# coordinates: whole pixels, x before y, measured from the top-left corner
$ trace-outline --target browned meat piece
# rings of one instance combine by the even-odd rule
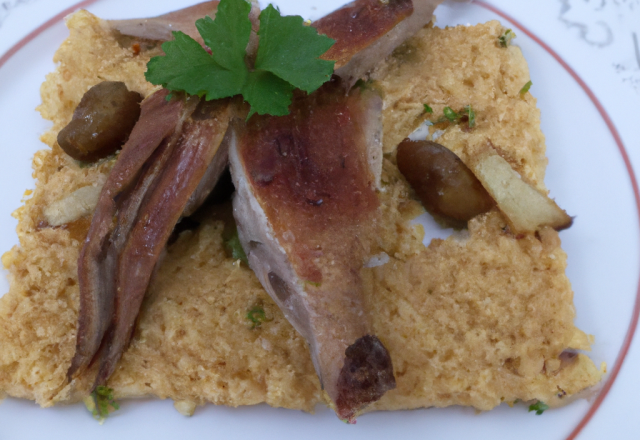
[[[123,34],[146,39],[163,41],[173,39],[172,32],[177,31],[181,31],[202,43],[202,41],[196,27],[195,22],[199,19],[207,15],[214,17],[218,7],[219,1],[208,1],[199,4],[156,17],[150,18],[119,20],[108,20],[109,26]]]
[[[181,31],[193,38],[201,44],[204,43],[196,27],[195,22],[199,19],[208,15],[214,18],[218,7],[219,1],[208,1],[199,4],[156,17],[150,18],[119,20],[112,20],[108,21],[109,25],[114,29],[124,35],[153,40],[166,41],[173,39],[172,31]],[[253,24],[254,34],[258,29],[258,18],[260,11],[259,7],[256,2],[252,2],[252,9],[250,14],[250,18]]]
[[[340,418],[352,420],[360,409],[381,397],[386,391],[395,387],[392,364],[388,352],[372,331],[363,306],[360,271],[367,257],[379,214],[379,203],[376,190],[381,170],[381,100],[374,92],[354,90],[346,96],[337,78],[309,97],[298,95],[294,100],[289,117],[253,117],[246,126],[237,124],[230,148],[230,166],[236,189],[234,212],[242,245],[247,253],[249,262],[262,284],[295,327],[308,341],[316,371]]]
[[[334,46],[321,57],[327,60],[336,60],[335,74],[343,78],[348,86],[361,78],[381,60],[385,58],[397,47],[427,24],[433,17],[434,10],[444,0],[356,0],[351,3],[318,20],[312,24],[320,34],[324,34],[336,40]]]
[[[217,179],[221,174],[228,160],[228,147],[223,141],[230,119],[230,110],[229,101],[224,100],[211,103],[202,102],[189,120],[184,123],[181,137],[155,182],[153,192],[148,194],[139,210],[136,221],[133,225],[123,250],[119,255],[116,280],[115,311],[105,347],[109,347],[104,353],[96,381],[96,385],[104,383],[113,372],[117,362],[128,344],[145,294],[155,267],[175,225],[179,220],[191,196],[199,185],[212,162],[217,164]]]
[[[117,161],[102,191],[89,233],[79,259],[80,309],[76,353],[68,373],[69,378],[83,373],[91,361],[99,370],[94,386],[104,382],[108,378],[128,341],[143,297],[156,264],[172,230],[205,176],[209,175],[208,181],[215,181],[214,172],[221,174],[227,161],[227,147],[222,141],[227,130],[232,108],[228,100],[211,103],[200,102],[197,98],[166,100],[167,91],[159,91],[143,102],[141,117]]]
[[[68,374],[69,378],[86,368],[96,352],[109,325],[113,311],[113,271],[114,263],[105,251],[112,232],[116,226],[113,220],[118,210],[118,197],[135,184],[140,171],[159,146],[176,131],[186,115],[184,102],[179,100],[165,101],[168,92],[160,91],[151,96],[142,103],[140,120],[133,130],[105,184],[93,217],[92,223],[78,261],[78,272],[80,291],[80,305],[76,349]]]
[[[140,115],[140,103],[143,98],[139,93],[129,91],[123,82],[103,81],[87,91],[74,112],[73,117],[69,124],[59,132],[57,139],[59,145],[68,155],[77,160],[87,162],[93,162],[106,157],[116,152],[125,143]]]

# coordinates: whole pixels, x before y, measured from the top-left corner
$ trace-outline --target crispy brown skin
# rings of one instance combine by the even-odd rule
[[[412,0],[391,0],[385,4],[379,0],[357,0],[316,21],[312,24],[320,34],[324,34],[337,41],[321,58],[327,60],[335,60],[337,69],[348,63],[355,54],[361,51],[387,33],[403,20],[413,13],[413,5]]]
[[[254,117],[242,131],[236,144],[243,171],[249,182],[253,195],[264,212],[268,223],[263,227],[271,228],[295,274],[292,279],[285,274],[269,272],[266,279],[259,274],[267,268],[259,258],[252,257],[252,246],[263,246],[262,242],[249,245],[249,262],[281,307],[285,305],[287,316],[310,344],[315,366],[324,388],[334,403],[339,418],[351,420],[367,404],[380,398],[386,391],[395,387],[392,364],[388,352],[372,332],[362,301],[362,281],[359,273],[368,254],[370,241],[375,233],[379,210],[374,174],[368,162],[367,119],[378,116],[377,100],[363,96],[358,89],[346,96],[339,80],[334,80],[310,96],[297,95],[291,108],[291,114],[284,117]],[[246,231],[242,226],[247,219],[237,218],[242,241]]]
[[[355,257],[360,263],[363,252],[346,248],[344,239],[351,241],[357,231],[366,231],[379,206],[372,174],[368,168],[365,148],[353,148],[359,134],[352,131],[352,126],[362,122],[358,99],[353,96],[345,100],[343,92],[335,90],[339,82],[335,81],[306,99],[300,96],[293,104],[290,115],[282,117],[253,117],[247,127],[240,148],[255,191],[277,234],[291,232],[296,238],[296,247],[292,249],[297,271],[305,280],[317,283],[323,282],[321,271],[314,262],[320,248],[347,262]]]

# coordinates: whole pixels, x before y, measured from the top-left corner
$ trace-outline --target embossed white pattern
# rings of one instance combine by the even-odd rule
[[[25,4],[31,3],[36,0],[15,0],[11,1],[7,1],[0,3],[0,27],[5,20],[15,8]]]
[[[619,76],[623,83],[630,85],[636,92],[640,94],[640,0],[560,0],[562,5],[559,19],[570,28],[577,29],[582,40],[594,48],[612,50],[599,54],[603,59],[607,55],[613,55],[610,59],[614,70]]]

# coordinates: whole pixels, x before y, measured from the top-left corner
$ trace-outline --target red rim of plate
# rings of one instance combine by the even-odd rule
[[[538,44],[558,62],[574,79],[580,86],[592,102],[603,119],[616,143],[628,173],[633,190],[637,210],[640,219],[640,189],[631,162],[621,137],[612,120],[595,94],[576,72],[564,59],[540,38],[513,17],[492,5],[481,0],[474,0],[473,3],[492,12],[510,22],[517,28]],[[574,440],[588,423],[599,408],[611,389],[619,373],[630,348],[638,323],[640,315],[640,280],[639,280],[635,303],[629,328],[625,336],[622,347],[607,380],[593,403],[585,415],[565,440]],[[63,19],[68,15],[77,10],[90,5],[100,0],[84,0],[64,10],[41,25],[17,43],[0,57],[0,69],[14,55],[43,32]]]
[[[486,9],[507,20],[542,47],[547,52],[570,74],[588,96],[602,117],[615,141],[628,173],[633,190],[638,214],[640,219],[640,189],[630,160],[621,137],[612,120],[601,103],[589,87],[569,64],[556,52],[540,38],[515,19],[499,9],[481,0],[474,0],[475,4]],[[626,334],[620,351],[608,378],[591,406],[585,415],[567,438],[567,440],[574,440],[595,414],[608,394],[619,373],[630,348],[637,327],[640,314],[640,280],[639,280],[634,307],[629,328]]]

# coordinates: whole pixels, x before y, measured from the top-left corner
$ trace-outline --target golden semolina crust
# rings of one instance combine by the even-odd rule
[[[565,275],[566,260],[557,232],[545,229],[536,236],[513,237],[497,210],[470,221],[469,231],[423,246],[421,230],[409,222],[421,209],[394,164],[394,146],[425,119],[422,103],[429,103],[437,116],[446,105],[456,109],[471,104],[478,114],[477,127],[468,132],[458,125],[448,128],[439,141],[466,159],[478,145],[491,141],[524,177],[544,189],[544,142],[534,97],[518,95],[529,78],[526,65],[518,48],[500,49],[496,42],[503,28],[497,22],[445,30],[426,27],[373,73],[384,96],[385,158],[381,196],[383,216],[377,251],[389,254],[390,263],[365,271],[366,301],[376,331],[392,354],[398,386],[369,409],[374,410],[469,404],[485,411],[503,402],[539,399],[553,405],[561,404],[563,392],[570,396],[600,381],[601,373],[585,355],[560,370],[559,354],[568,348],[588,349],[588,337],[574,326],[573,292]],[[236,406],[261,403],[310,411],[323,399],[305,342],[288,323],[249,269],[226,257],[221,232],[230,224],[229,207],[222,205],[201,214],[199,229],[182,233],[175,244],[171,245],[145,300],[132,343],[109,382],[119,398],[150,395],[198,405],[207,402]],[[65,384],[65,374],[74,350],[78,297],[76,261],[89,219],[55,229],[42,224],[42,208],[80,187],[97,183],[114,162],[83,168],[63,154],[55,142],[56,132],[67,123],[85,90],[103,80],[122,80],[132,89],[147,95],[156,89],[144,81],[143,73],[149,57],[158,53],[158,47],[143,44],[139,54],[107,32],[101,21],[85,11],[68,19],[71,35],[54,56],[59,65],[42,86],[41,114],[55,124],[42,140],[52,148],[39,152],[34,159],[35,192],[17,212],[20,244],[2,257],[10,273],[11,289],[0,301],[0,389],[11,396],[32,399],[45,406],[81,398]],[[261,304],[270,320],[254,330],[246,317],[248,309]]]

